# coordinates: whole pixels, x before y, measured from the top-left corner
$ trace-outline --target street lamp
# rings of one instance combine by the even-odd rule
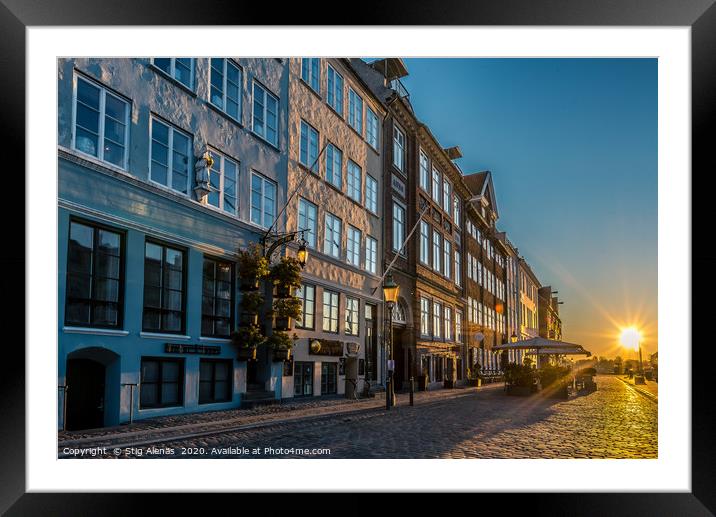
[[[308,250],[306,245],[306,241],[302,238],[299,244],[299,248],[297,254],[297,258],[301,266],[301,267],[305,267],[308,257]]]
[[[392,273],[386,277],[383,288],[384,299],[387,305],[389,326],[388,335],[388,358],[389,366],[392,366],[393,356],[392,350],[393,348],[393,325],[392,314],[394,305],[397,303],[399,292],[399,287],[393,279]],[[393,394],[394,390],[393,383],[393,367],[388,370],[388,385],[386,391],[386,410],[389,410],[393,401]]]

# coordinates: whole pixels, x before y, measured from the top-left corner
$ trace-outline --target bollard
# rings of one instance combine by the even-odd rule
[[[414,378],[412,375],[410,378],[410,388],[409,401],[409,405],[412,406],[414,405]]]

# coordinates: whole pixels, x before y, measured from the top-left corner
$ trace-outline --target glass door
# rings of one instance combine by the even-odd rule
[[[313,363],[309,362],[294,362],[294,397],[309,396],[313,394]]]

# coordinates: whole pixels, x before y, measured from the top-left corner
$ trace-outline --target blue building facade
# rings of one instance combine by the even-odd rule
[[[259,240],[285,203],[287,179],[288,62],[280,59],[181,58],[97,59],[58,59],[58,427],[72,429],[107,426],[158,416],[239,407],[247,384],[247,362],[236,361],[236,349],[228,338],[237,318],[236,250]],[[259,361],[253,379],[281,399],[281,363]],[[277,226],[284,229],[286,221],[279,219]]]

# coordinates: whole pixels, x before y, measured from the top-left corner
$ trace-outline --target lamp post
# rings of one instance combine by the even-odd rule
[[[516,343],[518,339],[518,337],[515,332],[514,330],[510,337],[510,342],[512,343]],[[517,363],[517,361],[516,359],[518,355],[518,351],[517,350],[513,350],[513,359],[515,359],[515,361],[513,362]]]
[[[389,274],[384,282],[383,289],[384,299],[386,303],[388,312],[388,322],[389,326],[388,333],[388,366],[389,364],[386,392],[386,410],[389,410],[393,402],[394,393],[393,378],[393,328],[392,313],[394,305],[398,302],[399,286],[395,283],[391,274]]]

